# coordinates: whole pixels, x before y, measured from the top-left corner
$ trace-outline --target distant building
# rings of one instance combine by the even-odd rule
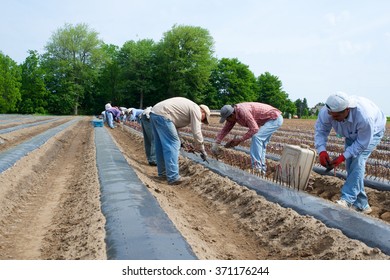
[[[324,105],[316,105],[316,106],[310,109],[310,114],[312,115],[316,115],[318,111],[319,112],[321,110]]]

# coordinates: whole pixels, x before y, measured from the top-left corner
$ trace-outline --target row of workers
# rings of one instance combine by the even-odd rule
[[[335,202],[345,208],[350,208],[367,214],[372,211],[364,188],[365,167],[367,159],[383,137],[386,125],[386,118],[383,112],[371,101],[364,97],[350,96],[342,92],[338,92],[328,97],[324,106],[320,111],[315,126],[315,147],[319,155],[319,161],[321,165],[329,169],[335,168],[345,161],[347,173],[346,179],[341,191],[341,198]],[[182,142],[177,129],[190,125],[195,145],[195,150],[199,152],[204,160],[208,160],[200,125],[210,123],[210,111],[207,105],[199,105],[188,99],[181,97],[175,97],[162,101],[140,113],[140,121],[143,129],[145,149],[149,165],[157,165],[158,176],[162,180],[166,180],[173,185],[185,183],[190,178],[179,175],[179,152]],[[265,173],[267,168],[265,158],[267,145],[273,133],[279,129],[283,123],[282,111],[267,104],[255,102],[245,102],[237,104],[223,106],[220,111],[220,123],[225,123],[223,127],[218,133],[212,147],[212,153],[217,155],[220,151],[220,146],[224,138],[232,130],[236,123],[249,129],[245,134],[226,143],[225,147],[234,147],[251,138],[250,153],[252,167],[261,173]],[[344,152],[332,160],[326,149],[329,135],[333,127],[337,136],[345,138],[345,147]]]

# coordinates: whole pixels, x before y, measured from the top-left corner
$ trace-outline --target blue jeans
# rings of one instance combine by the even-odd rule
[[[178,159],[179,161],[180,140],[178,135],[177,130],[173,122],[157,114],[151,113],[150,115],[150,119],[152,123],[152,127],[155,146],[157,165],[158,176],[162,177],[166,176],[168,183],[172,183],[180,178],[179,172],[179,168]]]
[[[151,120],[147,118],[147,116],[146,115],[142,115],[140,122],[142,127],[143,136],[145,152],[147,159],[149,164],[156,164],[156,157],[155,146],[152,128]]]
[[[352,157],[346,160],[346,165],[347,177],[345,182],[341,190],[341,199],[354,206],[361,210],[365,209],[369,206],[367,194],[365,193],[364,186],[365,168],[366,162],[371,153],[379,143],[384,135],[384,131],[381,131],[373,136],[372,142],[369,145],[367,149],[362,152],[356,157]],[[347,138],[345,140],[345,148],[352,145],[353,141]]]
[[[107,123],[110,128],[114,128],[113,118],[113,114],[110,112],[106,112],[106,117]]]
[[[250,149],[250,154],[251,158],[252,168],[260,170],[266,173],[266,162],[265,158],[266,152],[266,147],[272,135],[283,123],[283,118],[281,115],[276,119],[267,121],[264,125],[260,127],[259,131],[254,135],[253,134]]]

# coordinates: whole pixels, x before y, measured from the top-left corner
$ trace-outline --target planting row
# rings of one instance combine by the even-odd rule
[[[283,126],[279,131],[275,132],[271,139],[271,140],[267,147],[267,154],[275,155],[277,158],[281,156],[285,145],[296,145],[300,146],[305,145],[314,149],[314,129],[312,128],[302,132],[297,129],[296,131],[286,131]],[[390,150],[390,144],[385,140],[374,150],[367,163],[366,168],[366,177],[374,180],[385,181],[390,181],[390,164],[389,160]],[[343,140],[334,136],[329,141],[327,149],[331,157],[335,157],[344,151],[344,147]],[[222,125],[211,124],[212,125],[204,126],[202,128],[203,137],[211,139],[215,139],[217,134],[221,129]],[[238,167],[247,171],[250,167],[250,160],[249,156],[247,158],[239,159],[227,163]],[[233,139],[235,135],[240,136],[246,133],[247,129],[242,127],[238,127],[233,129],[224,139],[226,142]],[[141,132],[141,127],[137,122],[132,122],[126,124]],[[246,141],[239,146],[249,151],[250,141]],[[190,134],[191,132],[189,127],[180,129],[181,132]],[[345,173],[345,164],[343,163],[337,168]],[[308,122],[304,122],[307,126],[311,123]],[[208,154],[212,155],[211,150]]]

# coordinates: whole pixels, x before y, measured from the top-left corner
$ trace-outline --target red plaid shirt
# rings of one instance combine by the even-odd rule
[[[236,140],[244,141],[250,138],[257,133],[260,127],[265,124],[268,120],[272,120],[276,119],[281,115],[281,111],[267,104],[255,102],[246,102],[234,105],[235,112],[236,116],[236,121],[232,122],[227,121],[222,129],[218,134],[216,140],[217,143],[221,143],[222,139],[228,134],[235,125],[237,121],[237,123],[244,127],[248,127],[249,129],[245,135],[240,139]]]

